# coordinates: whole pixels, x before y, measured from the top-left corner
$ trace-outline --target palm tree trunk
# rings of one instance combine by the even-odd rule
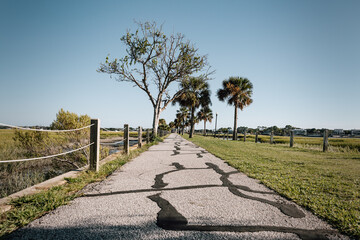
[[[237,140],[237,105],[235,104],[234,120],[234,125],[233,136],[233,140]]]
[[[190,129],[189,138],[192,138],[193,137],[194,123],[195,107],[192,107],[191,110],[191,114],[190,125]]]
[[[182,123],[181,134],[184,135],[185,122],[183,120]]]
[[[206,121],[204,119],[204,136],[206,136]]]

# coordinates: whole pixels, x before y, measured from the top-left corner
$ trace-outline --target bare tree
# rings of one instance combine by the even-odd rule
[[[100,64],[99,72],[107,73],[116,76],[117,81],[122,81],[134,83],[138,87],[146,93],[154,109],[153,118],[153,134],[157,137],[157,131],[160,115],[163,110],[182,93],[182,89],[170,93],[169,86],[174,82],[180,82],[185,78],[195,73],[200,72],[205,69],[208,65],[206,56],[202,56],[197,53],[198,51],[189,41],[185,40],[184,34],[179,34],[167,36],[162,31],[162,26],[158,27],[155,22],[147,22],[143,23],[138,23],[138,29],[135,33],[131,33],[129,29],[126,34],[120,40],[125,44],[127,54],[123,58],[110,60],[107,56],[105,63]],[[208,75],[211,73],[207,72],[202,75]]]

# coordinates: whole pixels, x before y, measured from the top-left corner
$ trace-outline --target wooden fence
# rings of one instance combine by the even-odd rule
[[[329,147],[329,140],[328,142],[329,134],[329,130],[324,130],[323,137],[323,145],[322,143],[323,149],[322,147],[323,152],[324,152],[328,151]],[[229,133],[231,138],[232,136],[232,134],[230,134],[229,130],[225,132],[214,132],[212,136],[215,138],[221,138],[225,140],[229,140]],[[292,147],[293,147],[295,142],[294,137],[294,131],[290,131],[290,134],[289,139],[290,137],[289,146]],[[275,137],[273,130],[270,134],[270,141],[269,139],[270,144],[274,144],[275,143],[274,138]],[[259,143],[260,142],[259,133],[257,130],[255,133],[255,143]],[[244,143],[247,139],[247,133],[245,130],[243,137],[243,138]],[[241,139],[241,136],[238,136],[238,139]]]

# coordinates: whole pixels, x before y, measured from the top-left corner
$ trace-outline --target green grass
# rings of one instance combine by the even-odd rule
[[[102,181],[114,171],[129,161],[148,149],[152,145],[157,144],[157,141],[150,144],[147,144],[140,149],[136,149],[130,152],[129,156],[123,155],[117,159],[107,163],[100,167],[99,173],[89,172],[89,171],[81,173],[77,178],[67,178],[67,183],[62,186],[57,186],[45,191],[32,195],[21,197],[11,202],[12,208],[11,210],[0,215],[0,238],[4,238],[8,234],[17,229],[26,225],[32,221],[40,217],[50,211],[60,206],[68,203],[68,202],[81,195],[79,191],[87,185],[93,182]]]
[[[305,207],[324,219],[344,233],[356,238],[360,239],[360,156],[359,151],[355,150],[342,152],[338,151],[322,152],[318,150],[299,147],[290,148],[286,145],[272,145],[264,143],[260,143],[235,141],[226,141],[210,137],[194,136],[191,141],[200,146],[229,163],[229,164],[253,178],[259,179],[262,183],[286,197]]]
[[[352,150],[356,150],[360,151],[360,138],[329,138],[329,143],[331,148],[335,150],[343,151]],[[300,147],[315,148],[321,149],[323,142],[323,137],[306,137],[294,136],[294,143]],[[277,144],[285,144],[289,145],[290,140],[290,136],[274,136],[274,142]],[[258,141],[264,143],[270,143],[270,136],[266,135],[258,135]],[[255,135],[247,135],[247,141],[251,142],[255,142]],[[243,134],[238,134],[238,139],[243,142]],[[229,134],[229,139],[232,139],[232,134]],[[224,134],[219,134],[222,139]],[[212,137],[211,135],[207,137]]]

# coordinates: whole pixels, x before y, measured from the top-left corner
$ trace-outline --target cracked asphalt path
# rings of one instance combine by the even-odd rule
[[[164,142],[152,147],[141,155],[125,165],[103,182],[92,184],[84,189],[84,196],[76,199],[68,205],[60,207],[7,237],[10,239],[304,239],[349,239],[332,228],[329,225],[306,210],[283,198],[257,181],[246,176],[203,149],[175,134],[171,134]]]

